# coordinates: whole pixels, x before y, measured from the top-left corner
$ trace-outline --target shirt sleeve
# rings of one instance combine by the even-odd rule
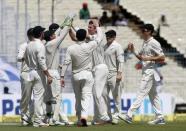
[[[25,52],[26,50],[26,46],[22,45],[20,45],[17,56],[17,60],[18,62],[22,62],[22,60],[24,57]]]
[[[164,55],[163,51],[160,44],[158,43],[153,43],[151,46],[151,48],[152,52],[156,54],[157,55]]]
[[[88,52],[92,53],[96,48],[98,44],[96,41],[91,41],[87,43],[86,44],[86,48]]]
[[[46,48],[49,53],[50,52],[51,52],[57,48],[59,48],[59,47],[64,39],[68,33],[70,29],[70,27],[68,26],[66,26],[62,29],[60,29],[60,33],[57,37],[56,35],[56,38],[48,42],[47,41]]]
[[[91,41],[95,40],[99,45],[103,39],[103,33],[101,28],[100,27],[96,27],[97,29],[97,35],[89,35]]]
[[[45,48],[43,44],[41,44],[41,45],[38,49],[37,53],[37,57],[39,65],[40,66],[42,70],[47,70],[46,61],[45,52]]]
[[[72,62],[69,48],[68,48],[66,53],[64,63],[62,67],[61,74],[61,76],[64,76],[66,71],[68,67],[71,63]]]
[[[121,46],[122,45],[118,45],[116,52],[117,57],[116,55],[118,63],[118,72],[122,72],[123,70],[124,56],[124,52]]]
[[[95,38],[95,42],[96,40],[99,45],[103,39],[103,33],[101,28],[100,27],[96,27],[97,29],[97,37]]]

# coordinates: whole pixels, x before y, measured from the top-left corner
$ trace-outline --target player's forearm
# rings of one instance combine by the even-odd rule
[[[76,41],[77,41],[75,34],[72,30],[73,29],[70,29],[69,34],[69,35],[71,39],[71,40]]]
[[[68,66],[68,64],[63,64],[61,72],[61,75],[59,75],[63,78],[64,78],[66,70],[67,70]]]
[[[139,59],[141,61],[142,60],[141,55],[140,55],[135,52],[132,53],[137,57],[135,58]]]
[[[60,32],[59,38],[58,36],[57,39],[57,44],[58,42],[57,46],[58,48],[68,33],[70,29],[70,27],[69,26],[65,26]]]
[[[100,27],[96,27],[97,31],[97,36],[96,40],[99,44],[103,39],[103,33],[101,28]]]
[[[44,73],[47,77],[51,77],[51,76],[48,71],[49,70],[45,70],[43,71]]]
[[[124,65],[123,61],[122,63],[121,61],[118,66],[118,72],[121,72],[122,73]]]
[[[164,55],[162,56],[155,56],[149,57],[149,61],[164,61],[165,60],[165,56]]]

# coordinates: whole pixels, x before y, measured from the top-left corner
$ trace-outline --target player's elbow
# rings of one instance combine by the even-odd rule
[[[161,61],[165,61],[165,56],[163,55],[160,57]]]
[[[165,56],[163,55],[161,56],[159,56],[157,60],[158,61],[165,61]]]

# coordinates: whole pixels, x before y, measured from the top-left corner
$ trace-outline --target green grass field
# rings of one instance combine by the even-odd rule
[[[29,126],[31,127],[25,127],[17,125],[0,125],[0,131],[36,131],[185,131],[186,129],[186,122],[173,122],[167,123],[164,125],[149,125],[146,123],[136,123],[130,124],[130,125],[123,122],[122,122],[118,125],[101,125],[85,127],[69,126],[71,127],[55,127],[50,127],[36,128]]]

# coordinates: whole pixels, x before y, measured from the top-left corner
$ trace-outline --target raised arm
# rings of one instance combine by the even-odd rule
[[[69,35],[72,41],[77,41],[77,39],[75,33],[72,29],[72,27],[69,31]]]

